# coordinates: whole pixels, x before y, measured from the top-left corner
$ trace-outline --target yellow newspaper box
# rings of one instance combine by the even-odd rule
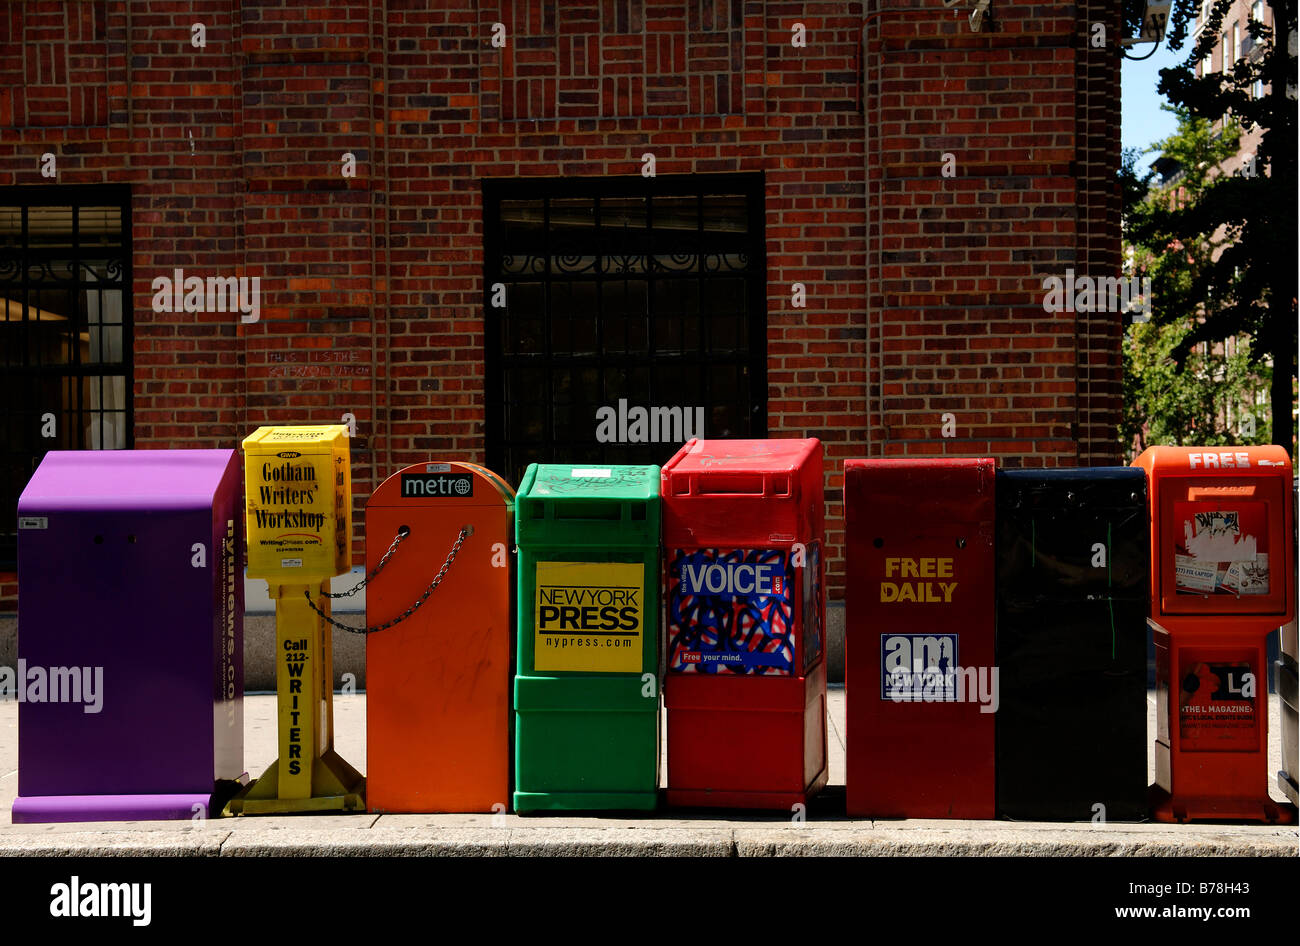
[[[267,579],[271,584],[309,582],[335,576],[350,570],[351,506],[349,447],[345,425],[325,425],[312,427],[261,427],[243,441],[245,460],[246,529],[248,548],[248,577]]]
[[[244,440],[248,576],[267,580],[269,597],[276,602],[276,666],[279,757],[260,777],[229,802],[226,811],[237,815],[326,810],[363,810],[364,778],[334,751],[332,704],[332,640],[330,608],[330,578],[350,569],[351,521],[350,453],[346,426],[339,425],[261,428]]]

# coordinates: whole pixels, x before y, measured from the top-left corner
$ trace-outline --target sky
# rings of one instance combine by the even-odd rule
[[[1178,52],[1170,52],[1166,40],[1150,58],[1140,62],[1124,59],[1122,63],[1121,134],[1123,147],[1143,149],[1171,134],[1177,128],[1174,116],[1159,107],[1167,101],[1157,91],[1160,69],[1173,67],[1184,61],[1191,47],[1190,36]],[[1129,55],[1141,56],[1151,51],[1150,45],[1129,47]],[[1144,155],[1137,166],[1144,170],[1158,155]]]

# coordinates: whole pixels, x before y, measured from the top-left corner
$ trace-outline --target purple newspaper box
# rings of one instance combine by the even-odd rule
[[[12,808],[12,822],[190,819],[216,812],[243,773],[243,671],[242,474],[235,450],[133,450],[129,451],[49,451],[18,501],[18,653],[19,745],[18,796]]]

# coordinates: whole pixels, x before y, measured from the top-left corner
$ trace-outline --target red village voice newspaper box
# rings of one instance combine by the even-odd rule
[[[668,803],[672,805],[791,809],[822,788],[827,778],[826,677],[824,650],[824,504],[822,447],[818,439],[689,440],[661,471],[667,643],[667,672],[664,689],[667,712]]]
[[[1161,821],[1238,820],[1290,823],[1296,809],[1269,799],[1267,759],[1268,672],[1266,662],[1266,636],[1295,617],[1292,472],[1289,454],[1280,446],[1214,448],[1160,446],[1149,448],[1134,461],[1148,475],[1151,523],[1151,626],[1154,632],[1157,666],[1154,816]]]
[[[851,817],[992,819],[995,812],[994,743],[996,706],[994,557],[995,471],[993,459],[882,459],[846,461],[844,490],[847,551],[846,628],[846,808]]]

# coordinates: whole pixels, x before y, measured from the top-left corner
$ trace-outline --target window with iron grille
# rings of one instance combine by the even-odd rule
[[[688,437],[766,437],[766,320],[762,174],[647,178],[484,180],[487,443],[488,465],[517,484],[529,462],[664,463]]]
[[[124,187],[0,187],[0,364],[4,365],[0,396],[3,462],[0,466],[0,499],[6,512],[0,523],[0,571],[16,568],[16,510],[18,498],[38,463],[49,449],[115,449],[131,447],[131,274],[129,189]]]

